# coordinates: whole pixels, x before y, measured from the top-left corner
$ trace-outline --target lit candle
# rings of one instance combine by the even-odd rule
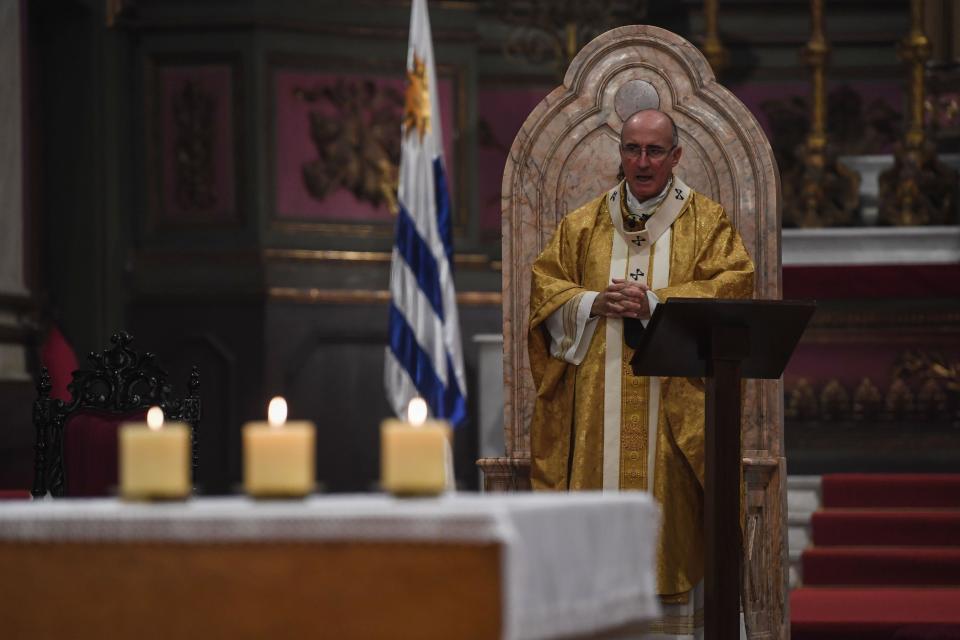
[[[246,494],[256,497],[301,497],[313,492],[315,481],[315,425],[308,421],[287,421],[287,402],[281,397],[275,397],[270,401],[268,409],[268,422],[249,422],[243,427],[244,483]]]
[[[154,406],[149,409],[146,423],[129,423],[122,425],[119,434],[119,470],[121,495],[126,499],[137,500],[162,499],[180,499],[188,496],[191,490],[190,443],[190,427],[182,422],[164,424],[164,416],[160,407]]]
[[[420,398],[414,398],[408,406],[408,422],[392,418],[385,419],[381,425],[381,482],[383,489],[397,495],[438,495],[453,484],[449,451],[450,447],[450,427],[445,421],[427,420],[427,404]]]

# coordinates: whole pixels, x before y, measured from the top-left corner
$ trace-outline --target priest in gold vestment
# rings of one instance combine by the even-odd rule
[[[634,377],[629,364],[634,351],[623,340],[623,322],[648,321],[655,305],[672,297],[750,298],[753,291],[753,263],[721,206],[689,188],[673,171],[682,153],[673,121],[661,111],[645,110],[632,115],[623,125],[620,150],[624,181],[563,218],[547,248],[534,263],[530,304],[529,355],[537,396],[531,431],[531,480],[535,490],[650,490],[663,511],[658,551],[658,590],[668,610],[671,604],[692,606],[691,592],[703,579],[704,390],[700,379]]]

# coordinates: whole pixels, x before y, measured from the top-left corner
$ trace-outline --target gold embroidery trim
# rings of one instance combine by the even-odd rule
[[[703,609],[697,609],[692,616],[665,616],[654,621],[649,624],[646,629],[648,633],[656,633],[680,635],[690,635],[694,634],[696,630],[704,628],[704,613]]]
[[[558,357],[565,359],[566,353],[573,344],[577,334],[577,317],[581,298],[585,295],[582,293],[573,297],[562,306],[562,323],[564,335],[561,341]]]

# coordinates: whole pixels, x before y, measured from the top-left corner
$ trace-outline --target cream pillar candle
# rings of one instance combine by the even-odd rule
[[[160,407],[150,407],[146,423],[126,423],[119,429],[119,469],[120,491],[123,498],[134,500],[165,499],[179,499],[187,497],[191,492],[190,441],[190,427],[182,422],[163,424],[163,413]]]
[[[408,408],[408,423],[395,419],[385,419],[381,425],[381,483],[384,490],[397,495],[438,495],[450,487],[452,481],[450,469],[450,427],[446,421],[426,420],[426,404],[421,398],[414,398]]]
[[[268,410],[268,422],[250,422],[243,427],[244,485],[247,494],[256,497],[302,497],[312,492],[315,485],[315,425],[308,421],[286,421],[287,405],[283,398],[277,397],[271,400]]]

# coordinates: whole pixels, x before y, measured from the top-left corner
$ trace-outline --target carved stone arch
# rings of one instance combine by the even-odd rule
[[[505,168],[502,191],[505,417],[506,458],[480,462],[487,475],[487,487],[522,488],[529,486],[529,429],[535,397],[526,349],[531,264],[546,245],[563,215],[615,185],[619,164],[619,134],[623,121],[639,108],[658,107],[674,118],[684,152],[676,172],[693,188],[722,204],[756,264],[755,298],[781,298],[780,231],[781,199],[779,175],[770,145],[756,119],[736,96],[719,84],[704,57],[689,41],[658,27],[634,25],[613,29],[587,44],[573,60],[561,85],[554,90],[532,111],[514,141]],[[747,386],[743,415],[743,445],[747,491],[744,591],[750,637],[787,637],[785,463],[783,455],[782,385],[780,381],[751,381]]]

